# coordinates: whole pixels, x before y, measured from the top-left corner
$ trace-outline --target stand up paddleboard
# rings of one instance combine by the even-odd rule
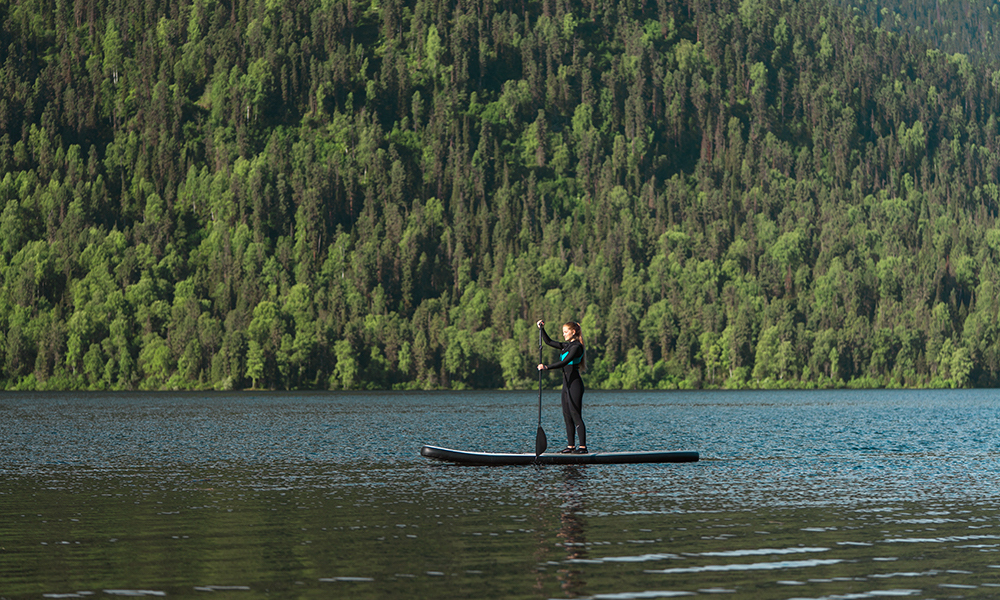
[[[574,465],[599,464],[676,463],[695,462],[699,460],[699,453],[692,451],[658,451],[575,454],[544,453],[537,457],[533,454],[472,452],[425,445],[420,452],[422,456],[443,461],[471,465],[523,465],[546,464]]]

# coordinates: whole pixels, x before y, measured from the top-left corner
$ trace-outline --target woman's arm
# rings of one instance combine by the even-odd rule
[[[558,349],[563,349],[564,344],[559,342],[553,341],[548,335],[543,326],[539,327],[544,343],[549,346]]]

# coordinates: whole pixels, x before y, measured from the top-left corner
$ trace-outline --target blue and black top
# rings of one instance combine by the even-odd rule
[[[550,338],[545,330],[541,329],[543,340],[548,346],[559,349],[561,353],[559,362],[546,365],[546,369],[562,369],[564,384],[568,385],[575,379],[581,379],[581,371],[584,355],[584,347],[579,341],[561,342],[555,341]]]

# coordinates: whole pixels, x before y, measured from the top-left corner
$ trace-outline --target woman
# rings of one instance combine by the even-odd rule
[[[565,342],[554,342],[544,330],[544,321],[538,320],[535,325],[540,329],[544,341],[547,345],[561,350],[560,361],[550,365],[538,364],[537,370],[563,369],[562,406],[569,445],[559,453],[587,454],[586,437],[586,430],[582,415],[582,400],[584,389],[580,371],[585,367],[585,355],[581,327],[579,323],[569,322],[562,326],[562,331]],[[574,438],[578,438],[579,444],[574,447]]]

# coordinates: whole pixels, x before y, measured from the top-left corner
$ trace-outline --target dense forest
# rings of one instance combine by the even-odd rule
[[[534,319],[581,321],[587,348],[587,386],[612,388],[955,387],[1000,385],[1000,78],[993,35],[1000,2],[975,2],[927,2],[867,3],[824,0],[0,0],[0,386],[10,389],[187,389],[518,388],[532,385],[538,349]]]
[[[877,27],[916,37],[936,49],[952,54],[965,54],[982,57],[995,61],[1000,57],[1000,2],[993,0],[839,0],[842,6],[853,14],[865,17]]]

